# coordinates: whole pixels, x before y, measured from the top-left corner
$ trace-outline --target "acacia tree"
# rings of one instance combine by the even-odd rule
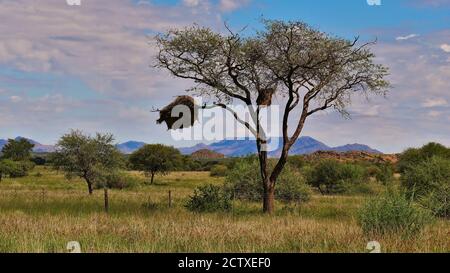
[[[1,153],[2,153],[2,157],[5,158],[10,159],[14,161],[25,161],[30,160],[32,151],[35,145],[33,144],[28,140],[24,138],[19,138],[21,139],[9,139],[7,144],[3,147]]]
[[[89,194],[93,194],[94,183],[99,183],[105,175],[105,173],[112,172],[123,165],[122,156],[113,143],[115,138],[110,134],[102,134],[98,133],[93,137],[84,134],[80,131],[72,131],[61,137],[56,146],[56,150],[52,155],[51,161],[57,170],[61,170],[65,173],[67,178],[78,177],[84,179],[87,184]]]
[[[215,104],[234,112],[224,104],[236,101],[246,104],[252,114],[254,127],[233,112],[234,117],[255,135],[260,167],[262,185],[264,189],[263,212],[272,213],[274,209],[274,193],[277,180],[286,164],[290,149],[299,137],[308,117],[318,112],[332,108],[344,114],[352,95],[356,93],[385,95],[389,83],[384,79],[388,74],[388,68],[374,63],[374,56],[369,47],[370,43],[359,44],[358,39],[350,40],[335,37],[319,31],[302,22],[289,22],[264,20],[265,29],[256,33],[253,37],[243,36],[230,30],[228,35],[217,33],[208,28],[194,26],[179,30],[172,30],[156,38],[159,50],[157,67],[168,70],[176,77],[193,80],[197,85],[191,89],[201,95],[207,95],[216,99]],[[268,156],[266,146],[268,141],[264,131],[260,125],[260,108],[271,104],[273,95],[283,97],[282,130],[282,150],[275,167],[269,169],[267,162]],[[294,128],[288,128],[294,122]]]
[[[142,147],[136,151],[130,156],[129,160],[133,168],[137,170],[145,172],[146,175],[150,177],[150,184],[153,184],[155,175],[158,173],[162,174],[166,174],[170,171],[175,169],[180,163],[182,159],[180,152],[175,148],[158,144],[153,145],[146,145]]]

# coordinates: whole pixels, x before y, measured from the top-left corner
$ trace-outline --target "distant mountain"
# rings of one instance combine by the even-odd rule
[[[209,145],[203,144],[199,144],[195,146],[186,148],[181,148],[179,149],[182,154],[188,155],[200,150],[206,149],[223,154],[228,157],[239,157],[257,153],[255,140],[247,140],[224,140]],[[336,147],[331,147],[311,137],[305,136],[298,139],[291,149],[290,154],[293,155],[300,155],[311,154],[318,151],[331,151],[342,152],[359,151],[378,154],[382,153],[366,145],[358,144],[352,144]],[[278,141],[278,148],[271,152],[269,152],[269,156],[273,157],[281,155],[282,138],[272,140]]]
[[[332,151],[339,152],[343,152],[356,151],[365,152],[373,154],[381,154],[383,153],[379,151],[374,149],[366,145],[360,144],[350,144],[346,145],[337,147],[331,148]]]
[[[204,149],[209,149],[209,146],[205,144],[201,143],[191,147],[179,148],[179,150],[182,154],[186,155],[190,155],[197,151]]]
[[[124,143],[118,144],[116,146],[118,150],[125,154],[130,154],[147,144],[143,142],[133,141],[129,141]]]
[[[244,139],[240,140],[225,140],[210,144],[209,145],[201,143],[191,147],[178,148],[182,154],[189,155],[201,150],[209,150],[226,156],[227,157],[238,157],[245,156],[257,153],[256,144],[256,140]],[[354,151],[371,153],[376,154],[382,154],[381,152],[363,144],[351,144],[335,147],[331,147],[311,137],[305,136],[298,139],[291,149],[290,154],[293,155],[300,155],[311,154],[318,151],[322,151],[349,152]],[[129,154],[137,150],[146,144],[145,142],[131,141],[126,142],[115,145],[123,154]],[[55,151],[55,146],[51,145],[45,145],[31,139],[25,138],[35,145],[33,151],[37,153],[46,153]],[[276,138],[271,140],[274,145],[279,148],[269,152],[269,156],[273,157],[281,155],[281,150],[282,138]],[[7,142],[5,139],[0,139],[0,151]],[[15,139],[17,140],[24,138],[19,136]]]
[[[191,154],[191,157],[194,159],[223,159],[225,156],[222,154],[206,149],[201,149]]]
[[[31,139],[19,136],[20,137],[16,137],[15,140],[25,139],[29,141],[31,143],[35,145],[33,149],[33,152],[38,153],[44,153],[53,152],[55,149],[55,147],[51,145],[45,145]],[[4,139],[0,139],[0,151],[3,147],[3,146],[7,144],[8,140]]]

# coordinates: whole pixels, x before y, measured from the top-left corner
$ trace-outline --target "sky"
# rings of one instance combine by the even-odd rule
[[[392,84],[387,98],[355,99],[349,109],[352,118],[344,119],[338,113],[330,112],[312,117],[308,122],[303,134],[313,137],[331,146],[353,143],[363,143],[387,153],[399,152],[408,147],[417,147],[433,140],[450,146],[450,0],[380,0],[381,5],[369,5],[367,0],[277,0],[168,0],[139,1],[135,0],[81,0],[81,6],[70,6],[63,0],[0,0],[0,138],[28,137],[45,144],[54,144],[61,135],[72,129],[80,129],[88,133],[109,132],[115,135],[117,142],[132,140],[188,147],[194,143],[174,140],[164,126],[154,123],[158,116],[150,110],[163,107],[176,96],[185,94],[185,90],[193,86],[192,82],[173,78],[167,72],[155,69],[152,65],[157,51],[152,37],[173,28],[180,28],[194,23],[224,32],[224,22],[237,31],[245,27],[249,35],[262,28],[260,19],[300,20],[328,33],[350,39],[360,35],[362,42],[377,39],[378,43],[371,48],[377,55],[376,61],[390,67],[389,79]]]

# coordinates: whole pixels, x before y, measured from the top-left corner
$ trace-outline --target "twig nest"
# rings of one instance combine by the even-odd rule
[[[257,100],[257,105],[260,106],[271,106],[272,102],[272,98],[275,92],[275,88],[271,88],[267,89],[264,89],[259,91],[259,94]]]
[[[178,96],[174,101],[159,111],[161,117],[157,120],[157,124],[166,123],[168,130],[175,130],[189,128],[193,126],[195,122],[198,118],[198,107],[196,106],[194,98],[187,96]]]

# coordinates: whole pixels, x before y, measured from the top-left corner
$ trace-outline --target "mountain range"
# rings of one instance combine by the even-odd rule
[[[190,147],[178,148],[182,154],[189,155],[200,150],[207,149],[224,155],[227,157],[239,157],[257,153],[255,140],[245,139],[241,140],[224,140],[210,144],[203,144],[203,143]],[[377,154],[381,154],[381,152],[363,144],[348,144],[343,146],[331,147],[311,137],[305,136],[298,139],[291,149],[290,155],[299,155],[310,154],[319,151],[333,151],[340,152],[359,151]],[[122,153],[129,154],[144,146],[147,143],[135,141],[129,141],[115,145]],[[49,145],[45,145],[31,139],[25,138],[35,145],[34,152],[41,153],[53,152],[55,150],[55,146]],[[281,138],[272,140],[278,140],[279,145],[274,147],[279,147],[268,153],[271,157],[279,155],[281,152]],[[0,139],[0,150],[7,142],[8,140]],[[15,140],[23,138],[18,136]]]
[[[256,153],[257,152],[255,140],[247,140],[225,140],[207,145],[202,143],[191,147],[183,148],[179,148],[181,153],[187,155],[191,154],[199,150],[206,149],[223,154],[228,157],[238,157]],[[311,154],[318,151],[329,151],[342,152],[359,151],[376,154],[383,154],[381,152],[363,144],[350,144],[342,146],[331,147],[311,137],[305,136],[298,139],[292,147],[290,153],[292,155],[300,155]],[[281,149],[282,139],[280,138],[277,143],[279,144],[277,149],[269,152],[269,156],[273,157],[281,154]]]

